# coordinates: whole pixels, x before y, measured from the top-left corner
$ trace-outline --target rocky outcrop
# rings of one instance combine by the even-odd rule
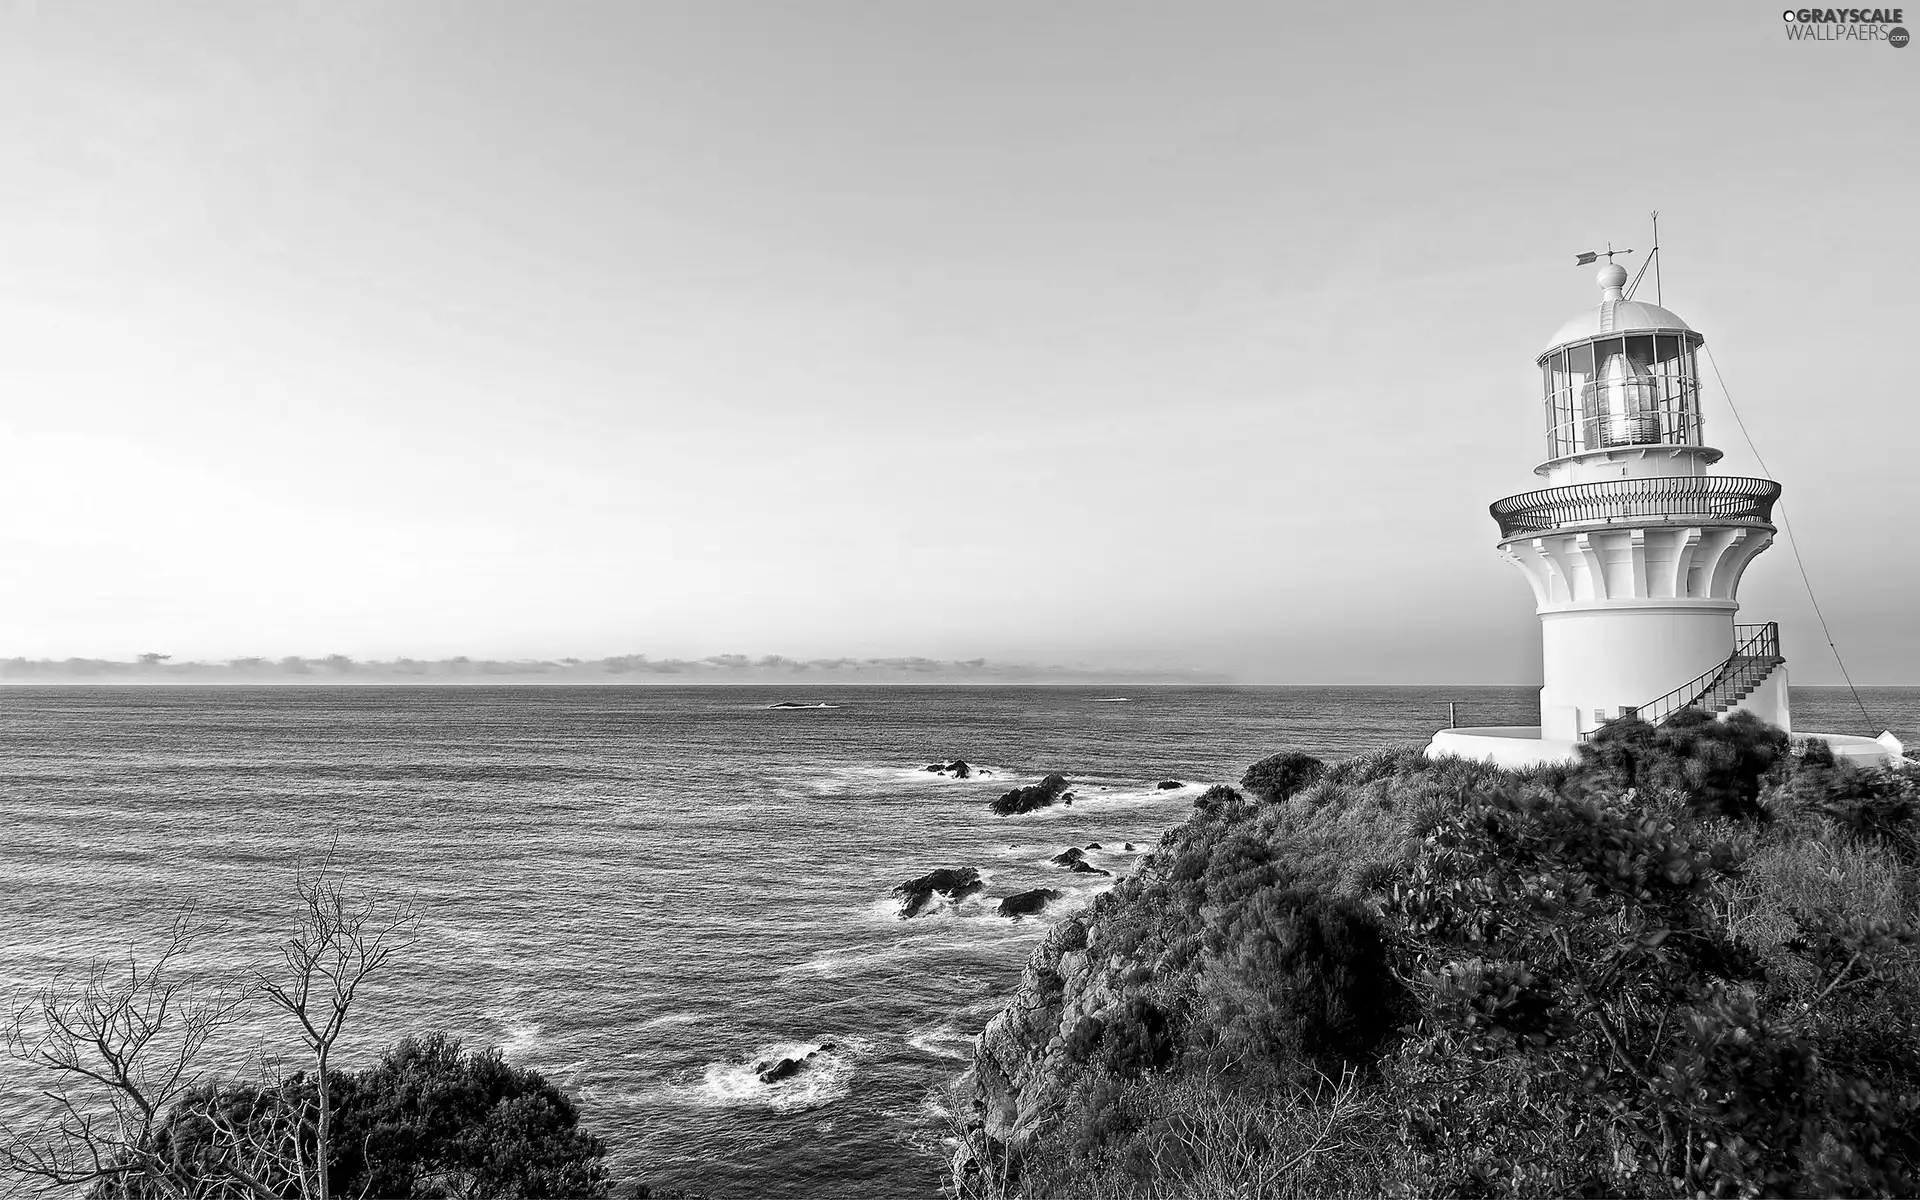
[[[1032,915],[1043,911],[1046,905],[1062,897],[1062,893],[1054,889],[1038,888],[1008,896],[1001,901],[998,912],[1001,916],[1014,917]]]
[[[1071,847],[1052,857],[1049,861],[1057,865],[1069,865],[1083,860],[1084,852],[1078,848]]]
[[[1072,861],[1068,869],[1075,873],[1094,874],[1104,876],[1110,876],[1111,872],[1095,867],[1083,859]]]
[[[1121,974],[1131,966],[1118,955],[1100,956],[1095,932],[1077,916],[1062,921],[1030,957],[1020,984],[1005,1007],[977,1038],[970,1081],[982,1134],[1019,1155],[1053,1106],[1054,1093],[1071,1074],[1065,1067],[1066,1041],[1083,1017],[1100,1017],[1123,1001]]]
[[[930,764],[924,768],[927,772],[950,776],[955,779],[968,779],[976,773],[976,769],[963,760],[956,759],[950,762],[939,762]]]
[[[990,804],[990,808],[997,815],[1004,816],[1021,814],[1058,803],[1071,804],[1073,796],[1065,776],[1056,773],[1045,776],[1039,783],[1012,789]]]
[[[755,1063],[753,1068],[761,1082],[771,1084],[793,1077],[814,1064],[814,1060],[820,1055],[833,1053],[837,1048],[833,1043],[826,1043],[798,1058],[784,1057]]]
[[[985,886],[976,869],[970,868],[941,868],[893,888],[893,894],[902,898],[901,917],[906,918],[915,917],[936,894],[943,895],[952,904],[984,890]]]

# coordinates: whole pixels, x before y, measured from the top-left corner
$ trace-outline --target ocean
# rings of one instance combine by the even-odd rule
[[[418,909],[418,937],[364,996],[344,1045],[348,1064],[364,1063],[402,1035],[443,1029],[541,1071],[573,1093],[619,1175],[722,1197],[890,1198],[937,1195],[944,1177],[942,1095],[1050,923],[1083,906],[1112,878],[1070,874],[1047,860],[1066,847],[1100,843],[1088,861],[1121,876],[1211,782],[1233,781],[1259,756],[1293,747],[1331,758],[1428,737],[1458,701],[1460,724],[1530,724],[1534,688],[795,687],[16,687],[0,689],[0,993],[41,982],[90,954],[145,950],[188,905],[211,927],[201,962],[229,970],[263,959],[293,918],[295,870],[328,854],[353,886]],[[902,921],[890,889],[937,866],[979,868],[987,894]],[[1872,734],[1844,689],[1794,688],[1796,726]],[[1073,778],[1074,805],[998,819],[986,802],[1054,770]],[[1870,709],[1911,744],[1920,740],[1920,688],[1862,689]],[[219,1050],[231,1068],[257,1043],[292,1045],[291,1031],[262,1009]],[[1042,917],[997,917],[999,897],[1042,885],[1068,894]],[[0,1060],[0,1119],[19,1119],[35,1101],[19,1066]],[[761,1084],[754,1062],[834,1045],[792,1080]],[[955,757],[991,773],[960,782],[922,769]],[[771,709],[779,701],[835,707]]]

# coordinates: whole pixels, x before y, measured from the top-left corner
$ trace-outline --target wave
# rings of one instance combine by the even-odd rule
[[[839,709],[842,705],[821,702],[809,704],[805,704],[793,702],[779,702],[765,706],[766,710]]]
[[[954,1022],[943,1022],[938,1025],[911,1033],[906,1040],[908,1046],[929,1056],[948,1060],[968,1062],[972,1061],[974,1037],[963,1033]]]
[[[821,1108],[845,1097],[851,1089],[856,1060],[871,1047],[865,1039],[767,1043],[756,1048],[744,1061],[719,1061],[706,1065],[699,1091],[702,1102],[711,1107],[763,1107],[780,1114]],[[783,1059],[806,1060],[806,1065],[789,1078],[768,1082],[761,1077],[766,1067]]]
[[[1107,697],[1105,698],[1094,698],[1089,701],[1093,703],[1112,703],[1131,702],[1131,697]]]
[[[515,1061],[545,1041],[544,1032],[539,1023],[520,1017],[501,1018],[494,1017],[503,1027],[504,1036],[499,1043],[499,1048],[510,1061]]]
[[[967,780],[956,780],[951,776],[925,770],[923,766],[877,765],[851,765],[804,771],[781,769],[775,773],[779,786],[797,798],[812,795],[837,795],[849,793],[890,796],[903,786],[912,785],[970,784],[982,782],[1003,787],[1025,780],[1018,773],[1003,767],[974,765],[974,774]]]
[[[1100,785],[1074,779],[1069,782],[1073,803],[1059,803],[1001,819],[1018,820],[1035,818],[1057,820],[1091,812],[1096,813],[1126,809],[1131,810],[1151,809],[1163,805],[1178,805],[1177,811],[1155,819],[1156,827],[1177,823],[1191,806],[1197,785],[1186,785],[1179,789],[1161,790],[1133,783],[1121,785]]]

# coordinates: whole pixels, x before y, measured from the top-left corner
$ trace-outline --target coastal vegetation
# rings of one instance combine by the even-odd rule
[[[1133,875],[1053,930],[1031,960],[1013,1001],[983,1032],[964,1091],[955,1185],[967,1197],[1911,1194],[1920,1182],[1920,963],[1914,935],[1920,861],[1920,783],[1914,772],[1860,771],[1813,742],[1797,757],[1780,731],[1738,713],[1724,722],[1685,714],[1655,729],[1631,717],[1607,726],[1571,765],[1517,772],[1403,748],[1327,764],[1295,751],[1262,759],[1236,788],[1212,787]]]
[[[497,1049],[469,1050],[443,1033],[402,1040],[364,1070],[341,1069],[337,1058],[364,988],[410,945],[416,918],[408,907],[352,894],[325,869],[297,878],[298,916],[273,961],[235,974],[205,970],[196,946],[207,933],[190,912],[174,920],[154,956],[95,959],[79,974],[54,979],[12,1006],[0,1031],[0,1047],[31,1082],[43,1106],[25,1122],[0,1126],[0,1194],[83,1194],[94,1200],[301,1200],[338,1196],[501,1198],[608,1195],[604,1143],[579,1129],[574,1102],[534,1071],[509,1065]],[[279,1015],[288,1036],[247,1056],[253,1068],[233,1072],[228,1035],[255,1004]]]

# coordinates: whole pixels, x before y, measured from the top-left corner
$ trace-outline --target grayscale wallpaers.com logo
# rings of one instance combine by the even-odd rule
[[[1910,39],[1909,32],[1900,24],[1904,19],[1904,9],[1814,9],[1785,9],[1782,14],[1789,40],[1813,42],[1824,41],[1884,41],[1896,48],[1904,48]]]

